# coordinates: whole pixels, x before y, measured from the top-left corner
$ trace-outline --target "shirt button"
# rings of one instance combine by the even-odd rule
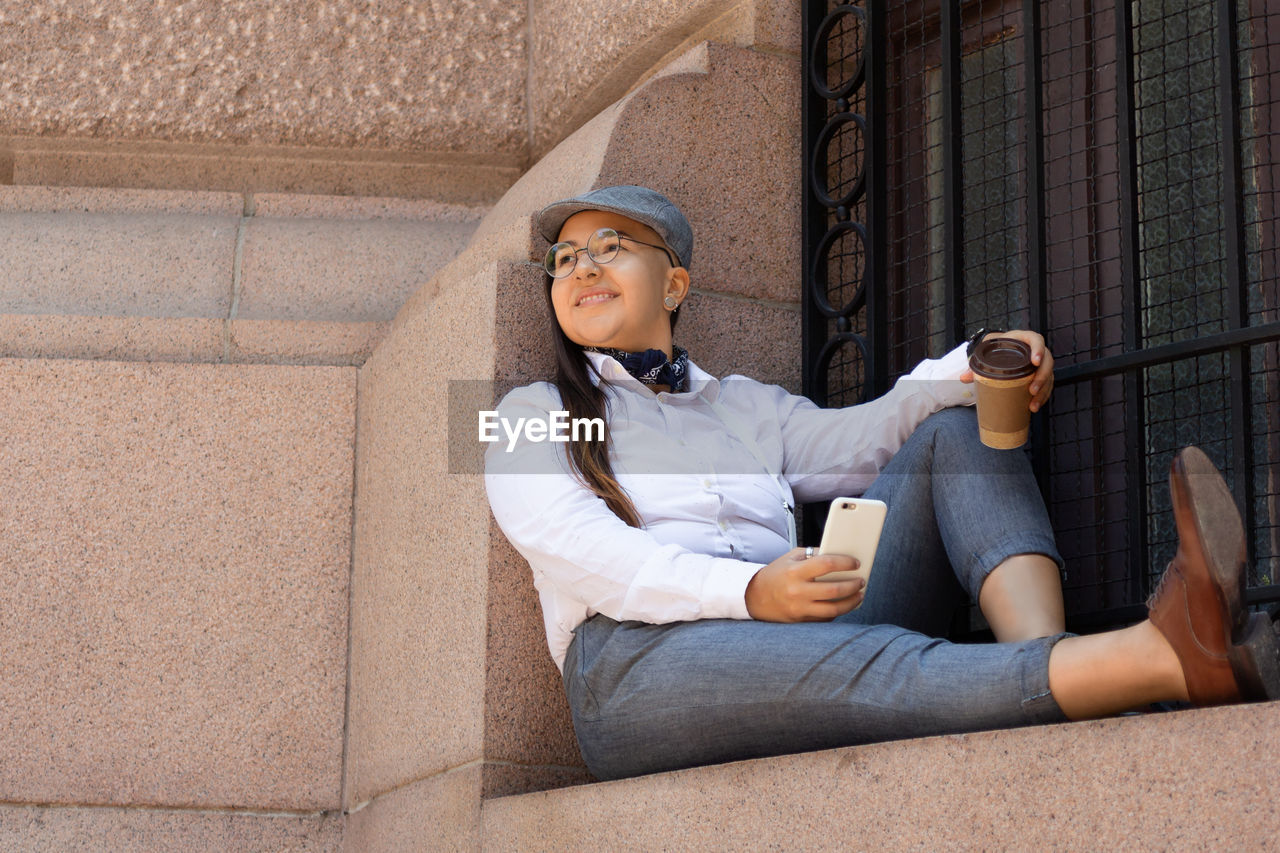
[[[719,528],[723,531],[728,531],[728,524],[724,521],[719,521]]]
[[[703,488],[709,490],[711,487],[711,483],[709,479],[703,479],[702,484]]]

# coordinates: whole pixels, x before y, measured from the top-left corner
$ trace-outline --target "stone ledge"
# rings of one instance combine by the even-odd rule
[[[304,147],[182,143],[146,140],[124,141],[13,136],[0,138],[0,182],[23,186],[88,187],[234,193],[289,193],[431,199],[450,204],[490,205],[522,175],[525,165],[524,153],[499,155]]]
[[[34,186],[0,186],[0,356],[158,361],[362,365],[409,295],[423,286],[466,245],[488,207],[429,199]]]
[[[0,805],[0,849],[30,853],[67,853],[73,851],[217,850],[228,853],[269,850],[279,853],[334,853],[342,849],[345,822],[341,816],[328,813],[274,814],[100,807]]]
[[[390,324],[385,322],[333,322],[192,318],[173,318],[31,314],[0,314],[0,358],[89,360],[93,361],[350,366],[361,366],[385,334]]]
[[[606,839],[609,845],[690,850],[747,849],[978,849],[1081,849],[1131,847],[1250,849],[1271,844],[1280,830],[1280,813],[1274,808],[1275,772],[1272,759],[1280,745],[1280,703],[1276,702],[885,743],[736,763],[484,801],[481,818],[485,849],[582,849]]]

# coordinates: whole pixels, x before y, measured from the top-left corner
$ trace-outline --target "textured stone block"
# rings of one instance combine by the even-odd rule
[[[0,314],[0,358],[55,358],[213,363],[224,359],[224,321],[220,319],[196,318],[152,318],[148,317]]]
[[[530,90],[534,129],[534,153],[543,154],[625,93],[669,52],[736,6],[733,0],[698,0],[692,3],[675,0],[654,0],[610,5],[606,14],[589,3],[558,3],[553,0],[537,0],[530,6]]]
[[[485,762],[481,795],[485,799],[517,795],[531,791],[538,791],[592,783],[596,780],[581,763],[581,759],[576,757],[574,765],[529,765],[499,762]]]
[[[274,815],[96,808],[0,806],[0,849],[28,853],[73,853],[110,850],[116,853],[148,853],[152,851],[218,851],[222,853],[251,853],[268,850],[278,853],[335,853],[343,849],[343,817],[324,814]]]
[[[54,213],[0,213],[0,313],[99,315],[142,315],[156,317],[226,317],[231,303],[231,282],[238,218],[170,213],[115,214],[58,212]]]
[[[486,796],[534,790],[547,779],[543,767],[582,768],[582,760],[573,731],[571,718],[560,675],[548,652],[542,614],[527,562],[513,549],[494,522],[490,520],[491,534],[488,599],[487,664],[485,708],[485,758],[512,763],[503,773],[486,779]],[[584,768],[576,776],[590,779]]]
[[[402,851],[433,850],[475,851],[485,849],[480,834],[480,794],[482,767],[468,766],[417,781],[380,796],[348,817],[345,850],[351,853],[398,853]]]
[[[606,838],[611,846],[691,850],[758,849],[844,850],[852,846],[868,849],[1095,849],[1099,848],[1256,849],[1270,845],[1280,830],[1280,814],[1274,807],[1274,785],[1264,759],[1280,747],[1280,703],[1265,704],[888,743],[722,765],[487,801],[482,814],[485,849],[514,849],[534,843],[539,849],[584,849]]]
[[[242,363],[362,365],[386,333],[390,323],[367,322],[351,323],[236,319],[230,323],[229,348],[225,360]]]
[[[448,473],[448,380],[489,378],[493,368],[494,265],[487,265],[462,276],[443,273],[413,312],[402,312],[389,334],[361,370],[352,620],[347,798],[350,808],[402,784],[481,758],[484,720],[489,513],[480,476]]]
[[[767,383],[781,385],[793,393],[801,393],[801,335],[799,306],[768,302],[737,299],[710,292],[692,294],[681,310],[682,316],[675,330],[675,341],[689,350],[691,358],[703,369],[715,376],[738,374]]]
[[[754,28],[754,45],[799,56],[804,48],[801,30],[801,4],[785,0],[754,0],[753,6]]]
[[[58,212],[139,214],[163,213],[237,217],[243,212],[244,202],[242,195],[227,192],[119,189],[90,187],[26,186],[0,186],[0,213],[54,213]]]
[[[0,23],[0,51],[8,58],[0,89],[0,134],[212,143],[331,146],[344,148],[492,152],[520,151],[526,126],[525,5],[489,0],[474,4],[407,4],[385,0],[327,0],[315,3],[264,4],[251,0],[198,0],[180,4],[78,4],[74,11],[43,3],[12,8]]]
[[[0,361],[0,408],[7,416],[0,438],[0,487],[8,498],[0,515],[0,662],[0,799],[9,802],[135,804],[313,810],[338,807],[342,756],[356,374],[352,368],[131,364],[103,362]]]
[[[473,222],[420,222],[408,220],[346,220],[256,217],[247,224],[244,238],[241,291],[236,318],[349,322],[378,322],[391,320],[409,296],[429,281],[435,273],[464,247],[475,227]]]

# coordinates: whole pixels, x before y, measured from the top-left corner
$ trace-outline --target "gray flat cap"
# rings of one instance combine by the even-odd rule
[[[693,233],[689,222],[676,206],[662,194],[648,188],[631,185],[621,185],[596,189],[576,197],[555,202],[542,209],[536,217],[536,228],[550,242],[555,243],[565,220],[577,213],[589,210],[598,210],[615,213],[645,224],[659,234],[684,267],[690,267],[693,247]]]

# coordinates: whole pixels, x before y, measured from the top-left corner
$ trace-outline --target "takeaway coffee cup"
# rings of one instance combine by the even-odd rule
[[[1022,341],[1008,338],[988,337],[981,340],[970,357],[969,366],[973,370],[977,396],[977,412],[981,442],[989,447],[997,449],[1011,449],[1021,447],[1027,440],[1029,427],[1031,398],[1029,386],[1036,369],[1030,358],[1030,347]]]

